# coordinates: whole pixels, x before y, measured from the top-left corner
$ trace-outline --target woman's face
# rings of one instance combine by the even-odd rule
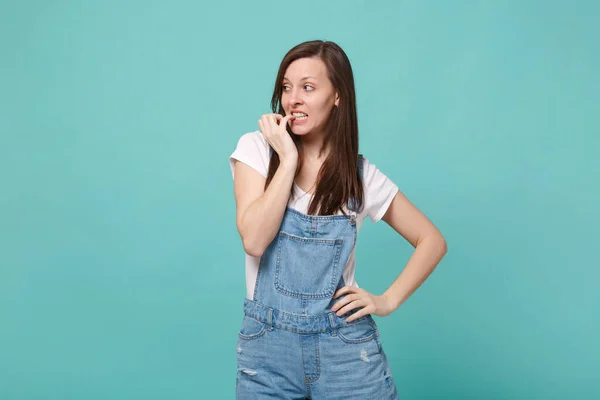
[[[297,116],[291,123],[292,132],[297,135],[306,135],[310,133],[321,134],[325,124],[333,107],[338,105],[339,98],[328,77],[326,66],[319,57],[297,59],[289,65],[284,75],[281,102],[287,116],[293,114]],[[298,112],[306,115],[306,117],[298,116]]]

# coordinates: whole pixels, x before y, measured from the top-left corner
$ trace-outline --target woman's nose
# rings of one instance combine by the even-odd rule
[[[303,93],[300,87],[296,87],[298,88],[293,88],[290,93],[290,101],[292,102],[299,103],[303,101],[303,96],[302,98]]]
[[[302,100],[300,96],[295,93],[292,93],[289,98],[289,104],[292,106],[302,103]]]

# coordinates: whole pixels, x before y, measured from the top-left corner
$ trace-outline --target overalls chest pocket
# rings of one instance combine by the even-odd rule
[[[277,291],[288,297],[308,299],[320,299],[331,298],[334,292],[341,275],[340,256],[343,242],[342,238],[309,238],[296,236],[280,230],[277,243],[276,256],[275,286]]]

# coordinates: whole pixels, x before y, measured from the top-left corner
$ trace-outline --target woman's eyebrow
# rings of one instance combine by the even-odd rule
[[[309,80],[307,79],[312,79],[316,80],[316,78],[311,76],[308,76],[303,78],[299,81]],[[289,79],[285,77],[282,79],[287,80],[289,81]]]

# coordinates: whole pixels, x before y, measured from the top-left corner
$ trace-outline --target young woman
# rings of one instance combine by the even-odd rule
[[[387,316],[400,306],[426,279],[447,251],[445,240],[433,224],[400,192],[395,184],[358,152],[359,146],[354,80],[350,62],[342,49],[333,42],[309,41],[295,46],[284,57],[280,66],[271,103],[273,114],[264,114],[258,122],[260,130],[242,135],[230,159],[236,203],[236,222],[246,255],[247,296],[244,300],[244,315],[238,341],[236,395],[238,399],[396,399],[398,393],[385,352],[382,347],[377,326],[371,315]],[[359,287],[354,279],[356,238],[365,216],[375,222],[382,219],[415,247],[413,255],[395,282],[380,296]]]

